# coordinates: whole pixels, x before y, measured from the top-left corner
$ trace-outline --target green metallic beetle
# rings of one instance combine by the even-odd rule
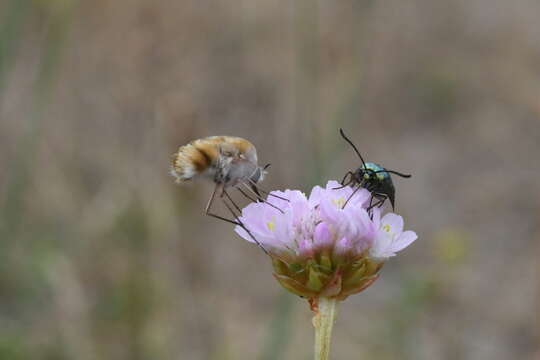
[[[358,150],[351,140],[347,138],[342,129],[340,129],[340,134],[353,148],[359,157],[362,163],[360,167],[354,171],[348,171],[343,178],[341,182],[342,188],[351,185],[357,187],[345,203],[361,188],[364,188],[372,194],[368,211],[377,206],[381,207],[388,198],[394,210],[395,205],[395,188],[390,174],[394,174],[406,178],[410,178],[411,174],[403,174],[396,171],[387,169],[378,164],[371,162],[365,162],[363,158]],[[373,203],[374,199],[378,201]]]

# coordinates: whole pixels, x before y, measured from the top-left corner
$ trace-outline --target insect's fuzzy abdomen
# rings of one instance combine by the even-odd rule
[[[219,152],[215,141],[212,141],[207,138],[195,140],[186,145],[180,147],[177,152],[173,156],[171,170],[171,174],[176,178],[178,182],[190,180],[194,177],[203,173],[211,167],[216,159],[218,158]]]
[[[239,179],[245,179],[253,175],[258,167],[256,151],[252,143],[243,138],[228,136],[212,136],[195,140],[186,145],[180,147],[177,152],[173,155],[172,164],[170,173],[176,178],[177,182],[182,182],[192,179],[197,176],[201,175],[219,183],[224,183],[227,185],[235,184]],[[262,175],[257,177],[262,179]]]

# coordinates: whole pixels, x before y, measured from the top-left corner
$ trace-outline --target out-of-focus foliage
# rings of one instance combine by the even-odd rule
[[[262,163],[273,163],[264,187],[309,189],[360,165],[358,159],[337,133],[343,126],[368,159],[414,175],[411,179],[396,178],[397,210],[421,238],[398,258],[384,266],[380,280],[366,292],[348,299],[341,307],[332,350],[335,359],[535,359],[539,353],[539,283],[540,154],[540,61],[539,2],[530,0],[370,1],[223,1],[4,0],[0,2],[0,359],[306,359],[311,354],[312,334],[307,304],[286,294],[271,276],[271,265],[263,253],[234,234],[230,226],[201,215],[212,185],[200,182],[179,188],[168,175],[169,156],[178,146],[198,137],[221,134],[243,136],[255,143]]]

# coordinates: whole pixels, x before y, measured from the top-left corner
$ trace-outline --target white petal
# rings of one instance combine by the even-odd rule
[[[402,233],[401,233],[398,238],[394,240],[393,244],[391,246],[391,250],[392,252],[396,252],[400,251],[408,246],[418,238],[417,234],[415,232],[411,231],[406,231]]]
[[[392,213],[388,213],[383,217],[381,223],[382,221],[383,226],[385,225],[389,225],[390,227],[390,231],[395,234],[400,234],[403,230],[403,218],[400,216],[396,214]]]

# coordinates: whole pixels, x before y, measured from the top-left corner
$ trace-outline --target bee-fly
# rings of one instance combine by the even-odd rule
[[[342,129],[340,129],[341,136],[352,146],[362,163],[360,167],[353,171],[348,171],[341,181],[342,187],[351,185],[356,186],[356,188],[344,205],[344,207],[351,197],[361,188],[367,189],[372,194],[368,209],[368,213],[374,207],[383,205],[386,199],[389,199],[393,210],[395,206],[395,189],[390,174],[394,174],[406,178],[412,177],[410,174],[405,174],[392,170],[387,169],[376,163],[370,162],[365,162],[357,148],[350,139],[347,138]],[[373,203],[374,199],[378,201]]]
[[[205,178],[215,182],[215,188],[205,208],[205,215],[213,217],[242,227],[265,252],[264,248],[244,225],[239,218],[241,211],[238,205],[234,201],[226,189],[234,187],[250,200],[267,202],[261,197],[260,192],[269,194],[256,185],[264,178],[268,165],[263,167],[258,165],[256,149],[252,143],[245,139],[239,137],[225,136],[212,136],[193,141],[179,148],[177,152],[173,154],[172,164],[170,172],[176,179],[177,184],[197,178]],[[212,206],[217,193],[234,218],[230,219],[211,212]]]

